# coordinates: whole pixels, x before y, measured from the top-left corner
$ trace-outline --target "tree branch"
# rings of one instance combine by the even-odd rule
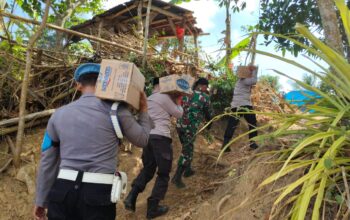
[[[26,64],[21,91],[21,96],[19,108],[19,119],[17,136],[16,141],[16,150],[14,158],[14,165],[17,167],[21,166],[20,165],[20,157],[22,149],[23,141],[23,137],[25,125],[25,117],[26,105],[28,89],[30,78],[29,76],[31,71],[32,57],[33,49],[34,45],[42,33],[46,25],[47,20],[51,1],[50,0],[46,0],[46,3],[44,15],[42,22],[39,28],[29,40],[27,51],[26,60]]]

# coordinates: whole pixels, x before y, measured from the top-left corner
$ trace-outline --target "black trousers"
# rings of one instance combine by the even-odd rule
[[[248,124],[249,128],[249,130],[252,130],[256,128],[257,126],[256,114],[238,114],[238,117],[230,116],[228,122],[225,132],[224,137],[224,146],[228,143],[229,143],[233,136],[238,124],[240,120],[240,117],[244,117]],[[232,112],[249,112],[253,110],[253,107],[251,106],[240,106],[242,107],[232,109]],[[249,134],[249,139],[251,139],[257,136],[258,135],[257,131],[255,131]]]
[[[143,149],[142,160],[144,166],[140,173],[137,177],[132,183],[132,187],[136,187],[137,191],[143,192],[147,184],[153,177],[157,169],[157,176],[156,181],[151,194],[150,199],[159,200],[163,200],[167,191],[168,187],[168,183],[170,178],[170,174],[172,166],[173,155],[172,144],[171,146],[172,140],[169,138],[164,136],[156,135],[150,135],[149,142],[147,147]]]
[[[60,179],[56,180],[49,194],[48,215],[48,220],[115,220],[116,214],[116,204],[111,202],[110,199],[112,185],[108,184],[101,184],[81,183],[82,172],[80,171],[76,182],[72,181]]]

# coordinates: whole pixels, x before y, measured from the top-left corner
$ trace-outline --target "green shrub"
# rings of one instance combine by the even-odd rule
[[[223,112],[226,107],[229,107],[232,100],[233,90],[237,79],[236,78],[233,80],[229,80],[224,77],[220,77],[220,78],[213,80],[210,82],[211,100],[215,115]]]

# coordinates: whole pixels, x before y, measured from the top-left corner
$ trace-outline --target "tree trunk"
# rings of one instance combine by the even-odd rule
[[[33,48],[35,43],[38,39],[43,31],[46,25],[47,20],[50,6],[50,0],[46,0],[46,3],[44,15],[42,22],[39,28],[35,32],[33,36],[29,39],[29,41],[26,54],[26,63],[24,75],[22,83],[21,92],[20,102],[19,107],[19,119],[17,136],[16,141],[16,151],[14,157],[14,165],[17,167],[21,166],[20,165],[21,159],[20,157],[22,149],[23,141],[23,137],[25,125],[26,102],[27,97],[28,87],[30,83],[30,76],[32,60]]]
[[[55,47],[57,50],[58,51],[62,51],[63,45],[63,33],[59,31],[56,31]],[[56,19],[55,25],[56,25],[60,27],[64,27],[64,24],[62,20],[63,19],[57,18],[56,17],[57,21]]]
[[[68,20],[72,15],[77,7],[79,7],[83,4],[85,0],[80,0],[78,1],[73,3],[72,1],[71,3],[66,5],[67,9],[62,14],[58,14],[56,11],[55,18],[56,16],[56,20],[55,24],[60,27],[63,28],[64,28],[66,23]],[[64,33],[60,32],[61,31],[56,31],[56,48],[58,51],[62,51],[64,47],[63,43],[64,37]]]
[[[152,4],[152,0],[149,0],[148,2],[146,18],[145,27],[144,46],[143,44],[143,54],[142,67],[145,67],[147,56],[148,39],[149,29],[150,16],[150,12]]]
[[[257,44],[257,34],[254,34],[251,39],[251,44],[252,42],[251,47],[252,51],[253,50],[251,57],[250,65],[254,65],[255,64],[256,54],[255,52]]]
[[[326,42],[331,48],[335,50],[340,54],[344,56],[344,53],[342,41],[339,25],[337,17],[335,5],[333,0],[317,0],[317,2],[319,9],[320,13],[325,36]]]
[[[182,54],[184,51],[184,38],[182,38],[178,40],[179,42],[178,50],[180,53],[179,54],[180,62],[184,62],[183,61],[184,56]]]
[[[231,71],[230,67],[231,61],[230,57],[231,55],[231,21],[230,6],[231,0],[226,0],[225,6],[226,8],[226,19],[225,21],[226,25],[226,29],[225,34],[226,34],[225,38],[226,50],[226,67],[228,71]]]

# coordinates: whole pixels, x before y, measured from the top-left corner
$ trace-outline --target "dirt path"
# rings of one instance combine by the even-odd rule
[[[164,217],[158,219],[175,219],[177,218],[182,219],[185,214],[191,215],[191,208],[193,208],[205,201],[212,195],[217,187],[211,184],[217,181],[219,181],[225,177],[224,173],[219,172],[218,168],[212,167],[214,160],[206,158],[197,153],[194,157],[193,167],[197,174],[192,177],[184,179],[187,187],[184,189],[177,189],[174,185],[170,184],[169,189],[167,193],[166,198],[162,203],[170,206],[170,212]],[[147,199],[150,194],[154,184],[154,178],[148,185],[146,189],[138,198],[136,213],[131,213],[125,210],[122,204],[118,204],[117,210],[118,214],[118,219],[146,219],[145,216],[147,205]],[[129,183],[135,178],[142,166],[140,158],[141,152],[139,149],[133,149],[133,154],[124,153],[120,154],[121,162],[119,165],[120,170],[127,170],[131,168],[128,172],[130,180]],[[174,145],[174,156],[173,167],[171,175],[172,176],[176,168],[177,159],[180,154],[180,145],[178,139],[174,138],[173,147]],[[199,137],[195,147],[204,146],[201,148],[207,148],[208,144],[203,137]],[[216,146],[219,150],[220,144],[218,141],[209,146]],[[213,153],[216,150],[212,150]]]
[[[192,219],[190,216],[195,212],[197,207],[210,199],[226,177],[228,172],[227,167],[223,166],[215,166],[215,155],[219,152],[221,144],[220,140],[214,139],[213,143],[208,143],[207,138],[201,135],[197,139],[195,146],[197,153],[195,153],[193,167],[196,171],[196,175],[188,179],[183,179],[188,187],[180,190],[175,188],[171,183],[165,200],[162,203],[170,206],[170,212],[164,217],[158,219]],[[26,220],[31,219],[34,195],[29,193],[26,184],[16,179],[16,175],[17,171],[12,167],[0,175],[0,220]],[[33,169],[32,180],[35,180],[35,172],[40,156],[40,146],[42,137],[44,132],[44,128],[40,128],[28,133],[25,140],[26,144],[24,151],[26,161],[26,167]],[[120,148],[119,157],[119,170],[127,172],[129,180],[129,186],[138,173],[142,166],[141,157],[141,149],[133,148],[132,153]],[[117,219],[145,219],[147,200],[154,184],[154,179],[148,185],[145,191],[138,198],[136,213],[131,213],[125,210],[121,201],[117,206]],[[245,157],[249,152],[241,148],[236,148],[233,152],[223,157],[223,163],[227,165],[229,161]],[[175,132],[173,132],[173,140],[174,158],[172,175],[176,168],[177,159],[180,153],[181,146]],[[212,128],[212,134],[219,137],[222,135],[223,127],[221,123]],[[0,143],[0,149],[4,149],[4,141]],[[208,152],[210,151],[211,155],[197,152]]]

